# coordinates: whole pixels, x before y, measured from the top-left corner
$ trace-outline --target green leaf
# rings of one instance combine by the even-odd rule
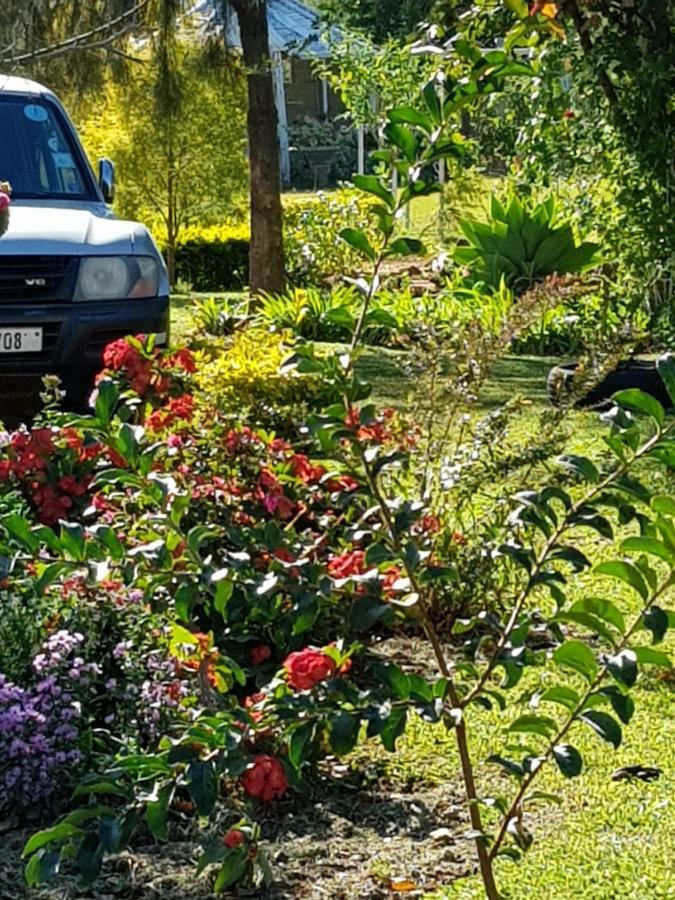
[[[170,783],[162,787],[157,793],[157,798],[147,804],[146,811],[146,820],[149,828],[154,837],[162,841],[168,840],[167,820],[168,816],[168,811],[174,792],[174,784]]]
[[[521,765],[500,755],[494,754],[487,758],[487,763],[493,763],[502,766],[506,772],[519,778],[524,775],[524,771]]]
[[[669,657],[666,653],[652,649],[651,647],[633,647],[632,649],[636,655],[638,662],[642,665],[655,665],[664,668],[671,668],[672,664]]]
[[[527,0],[506,0],[506,4],[519,19],[522,19],[527,17],[529,13]]]
[[[113,816],[108,815],[101,818],[99,825],[99,839],[105,853],[114,853],[118,852],[121,837],[119,821]]]
[[[602,637],[612,646],[616,644],[615,637],[606,625],[600,619],[585,611],[571,609],[567,612],[561,613],[555,616],[551,621],[553,623],[573,623],[579,625],[596,633]]]
[[[636,654],[631,649],[625,649],[614,656],[610,656],[607,661],[608,670],[617,680],[628,687],[632,687],[637,678],[638,671]]]
[[[675,354],[671,353],[666,353],[657,359],[656,365],[657,370],[663,381],[669,396],[672,404],[675,405]]]
[[[407,162],[414,163],[417,156],[417,138],[414,132],[404,124],[399,124],[391,121],[384,126],[384,134],[389,143],[401,150]]]
[[[621,549],[626,552],[644,553],[644,554],[656,557],[672,565],[675,564],[675,554],[662,542],[654,538],[639,536],[634,536],[623,541],[621,545]]]
[[[188,768],[188,788],[191,798],[195,804],[199,815],[208,816],[213,810],[217,797],[217,782],[213,764],[200,760],[191,762]]]
[[[565,685],[557,685],[546,690],[540,697],[540,701],[552,702],[563,706],[571,711],[577,707],[580,701],[580,697],[577,691]]]
[[[576,640],[569,640],[556,649],[552,657],[558,665],[565,667],[571,668],[580,673],[590,684],[597,674],[598,666],[596,660],[591,650],[583,642]]]
[[[575,473],[580,478],[585,481],[595,484],[599,482],[600,475],[597,468],[591,460],[581,456],[568,454],[560,457],[560,463]]]
[[[652,642],[656,644],[662,641],[669,627],[669,621],[667,613],[659,607],[655,606],[651,606],[643,615],[643,624],[652,634]]]
[[[44,594],[47,588],[53,584],[60,576],[63,572],[71,571],[77,567],[77,563],[60,561],[49,564],[43,568],[38,579],[35,584],[35,589],[38,594]]]
[[[422,92],[425,103],[435,125],[441,125],[443,118],[443,114],[441,102],[435,82],[429,82],[424,88]]]
[[[614,685],[607,685],[594,692],[589,698],[589,702],[593,702],[605,698],[609,699],[615,713],[624,724],[629,724],[635,710],[635,704],[629,694],[625,693]]]
[[[341,230],[339,233],[340,238],[370,260],[374,262],[376,254],[368,239],[363,231],[355,228],[348,227]]]
[[[415,125],[421,128],[428,133],[433,130],[434,124],[428,116],[409,106],[401,106],[388,111],[387,115],[390,122],[397,124],[402,124]]]
[[[424,244],[419,240],[407,237],[401,237],[392,242],[390,246],[388,255],[398,255],[402,256],[409,255],[418,255],[424,253]]]
[[[598,565],[595,569],[595,573],[606,575],[622,581],[633,588],[645,601],[648,597],[649,591],[642,575],[636,567],[630,563],[623,561],[613,560]]]
[[[404,732],[407,720],[407,709],[400,707],[393,709],[387,718],[383,727],[379,735],[382,743],[386,750],[390,752],[394,752],[396,748],[396,741],[400,735]]]
[[[599,598],[585,598],[574,603],[569,612],[584,612],[601,619],[614,627],[622,634],[625,630],[625,621],[623,616],[619,609],[610,601]]]
[[[242,876],[246,870],[247,856],[247,852],[246,848],[238,848],[229,853],[224,860],[214,883],[214,893],[219,894],[236,883]]]
[[[645,414],[655,421],[660,428],[664,424],[665,414],[663,407],[654,397],[635,388],[630,388],[614,394],[612,398],[620,407]]]
[[[299,769],[303,761],[303,754],[305,747],[312,737],[314,729],[314,722],[307,722],[294,729],[288,742],[288,760],[295,769]]]
[[[580,713],[579,718],[587,724],[604,740],[613,745],[617,750],[622,741],[622,733],[621,728],[618,724],[609,714],[593,709],[586,709]]]
[[[45,851],[34,854],[27,864],[24,870],[24,877],[26,882],[29,887],[35,887],[42,883],[49,881],[54,875],[58,873],[60,861],[60,853],[57,851]]]
[[[13,513],[2,518],[2,524],[9,533],[23,545],[25,549],[32,553],[36,553],[39,548],[39,541],[32,531],[29,522],[24,518],[17,514]]]
[[[554,719],[548,717],[532,715],[523,715],[516,719],[508,728],[508,732],[523,733],[533,733],[549,737],[552,732],[556,730],[557,725]]]
[[[73,792],[73,797],[84,796],[92,794],[107,794],[125,797],[128,795],[128,790],[123,786],[116,784],[115,782],[102,779],[95,779],[91,781],[85,781],[76,787]]]
[[[554,758],[561,772],[564,776],[569,778],[578,776],[581,772],[583,767],[583,761],[580,753],[572,746],[568,744],[559,744],[554,746],[553,751]]]
[[[657,495],[652,498],[651,505],[652,508],[655,512],[660,513],[668,517],[675,517],[675,498],[669,495]]]
[[[342,711],[335,717],[331,719],[329,738],[330,747],[335,754],[339,756],[347,754],[353,749],[358,739],[360,727],[360,718],[345,711]]]
[[[386,188],[381,179],[374,175],[354,175],[352,179],[354,186],[363,191],[371,194],[377,197],[385,203],[391,210],[395,209],[396,204],[396,200],[393,194]]]
[[[29,839],[22,850],[21,857],[25,858],[53,842],[66,840],[66,839],[82,837],[85,833],[82,829],[64,821],[50,828],[36,833]]]
[[[77,863],[80,873],[87,882],[91,882],[96,879],[100,871],[103,859],[103,847],[96,834],[87,834],[80,846],[77,855]]]
[[[197,863],[196,874],[199,875],[208,866],[214,864],[221,863],[229,850],[220,841],[207,846]]]
[[[410,678],[398,667],[394,665],[389,665],[383,671],[384,676],[391,689],[394,696],[398,699],[407,700],[410,695]]]

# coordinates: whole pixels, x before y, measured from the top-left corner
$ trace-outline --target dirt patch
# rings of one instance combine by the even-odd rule
[[[265,847],[277,879],[270,890],[242,891],[236,896],[274,900],[374,900],[396,896],[417,897],[466,873],[472,846],[460,836],[468,828],[459,798],[446,786],[420,789],[412,793],[359,788],[341,779],[323,781],[311,796],[276,809],[261,822]],[[90,887],[73,878],[62,877],[52,888],[28,891],[23,884],[20,850],[29,832],[16,830],[4,835],[0,860],[0,900],[91,900],[151,900],[156,899],[205,900],[211,896],[212,871],[197,879],[194,863],[200,852],[194,833],[187,827],[168,844],[142,843],[106,863],[101,877]]]

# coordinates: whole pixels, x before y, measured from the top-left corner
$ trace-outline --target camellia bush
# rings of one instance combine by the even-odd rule
[[[671,665],[658,645],[672,621],[664,599],[675,578],[675,506],[669,496],[653,495],[640,480],[640,460],[672,469],[675,441],[661,405],[638,391],[623,391],[606,417],[606,456],[601,463],[577,456],[564,457],[557,472],[517,493],[493,551],[489,576],[502,586],[500,601],[478,606],[468,619],[458,608],[436,615],[460,578],[473,574],[450,548],[463,543],[426,492],[418,423],[374,403],[354,364],[383,263],[390,256],[420,252],[419,242],[394,233],[401,211],[411,199],[438,190],[430,164],[456,152],[456,112],[472,97],[495,91],[513,63],[501,52],[485,60],[478,51],[471,79],[426,87],[424,112],[408,106],[390,111],[378,173],[354,180],[376,203],[372,235],[350,226],[341,235],[371,273],[356,283],[363,299],[348,349],[332,355],[298,339],[282,366],[322,385],[303,422],[272,430],[217,405],[195,389],[200,363],[189,350],[161,350],[140,336],[110,345],[88,417],[48,412],[35,431],[22,430],[3,439],[0,470],[17,509],[3,518],[0,542],[16,669],[0,683],[10,707],[12,736],[0,774],[0,807],[62,803],[64,813],[29,839],[23,850],[29,886],[73,870],[90,880],[143,829],[166,842],[176,821],[191,820],[204,836],[197,870],[213,872],[214,891],[272,880],[261,842],[260,818],[270,804],[311,782],[326,755],[346,756],[362,741],[377,741],[391,753],[415,716],[455,736],[477,864],[487,898],[496,900],[499,857],[519,858],[534,840],[528,828],[531,805],[553,797],[536,790],[539,773],[554,765],[568,779],[584,772],[576,735],[585,727],[616,748],[635,710],[631,690],[645,667]],[[570,600],[571,589],[592,567],[578,540],[588,529],[610,543],[617,523],[633,530],[613,557],[596,566],[595,573],[623,583],[636,597],[632,604],[596,597]],[[484,707],[502,711],[505,748],[489,759],[512,779],[510,789],[484,796],[468,738]],[[403,626],[429,642],[437,670],[411,675],[381,653],[381,640]],[[658,367],[675,402],[675,359],[664,357]],[[38,498],[48,485],[63,509],[57,520]],[[398,171],[402,191],[390,192],[392,166]],[[45,717],[46,692],[60,699]],[[72,788],[70,796],[55,797],[55,784]],[[540,294],[518,304],[521,316]],[[562,289],[557,277],[540,292]],[[39,628],[15,627],[22,617]]]

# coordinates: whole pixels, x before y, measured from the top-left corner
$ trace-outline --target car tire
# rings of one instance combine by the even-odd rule
[[[582,397],[577,400],[575,406],[583,408],[601,408],[608,405],[613,394],[624,389],[636,388],[654,397],[666,408],[672,407],[672,403],[654,362],[648,360],[632,359],[622,363]],[[574,388],[574,376],[578,367],[578,363],[568,363],[555,366],[550,370],[547,380],[547,392],[549,400],[556,407],[564,406],[571,396]]]

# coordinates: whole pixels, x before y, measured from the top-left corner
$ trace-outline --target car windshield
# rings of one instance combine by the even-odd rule
[[[62,124],[57,109],[52,104],[34,99],[3,97],[0,93],[0,181],[9,181],[15,199],[36,199],[40,198],[61,199],[67,198],[92,199],[93,193],[79,153],[70,136]]]

